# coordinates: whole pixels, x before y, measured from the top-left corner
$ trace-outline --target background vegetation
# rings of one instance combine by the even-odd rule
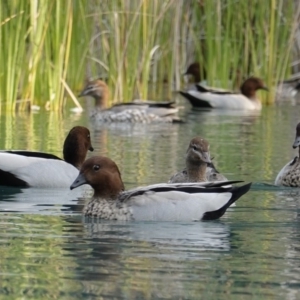
[[[26,109],[34,104],[53,110],[62,110],[68,95],[80,89],[88,77],[101,77],[106,79],[112,90],[112,101],[127,101],[136,98],[147,98],[162,99],[162,95],[170,97],[172,91],[180,89],[182,80],[182,73],[190,63],[197,60],[206,72],[207,82],[226,87],[230,87],[249,75],[255,75],[264,79],[269,87],[275,86],[279,80],[290,77],[297,58],[295,38],[297,36],[300,7],[297,1],[273,0],[262,1],[258,0],[130,0],[67,0],[63,1],[53,0],[46,1],[30,0],[0,1],[0,31],[1,53],[0,96],[1,110]],[[268,104],[274,99],[273,93],[269,93]]]

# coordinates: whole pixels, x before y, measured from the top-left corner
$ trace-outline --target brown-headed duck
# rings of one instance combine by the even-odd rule
[[[109,94],[109,89],[107,85],[104,81],[97,79],[98,80],[89,81],[79,95],[79,97],[86,96],[92,96],[95,100],[95,109],[91,115],[92,120],[97,123],[110,122],[148,123],[157,123],[161,122],[166,123],[176,123],[181,121],[176,115],[178,111],[174,102],[165,102],[143,101],[139,100],[132,102],[117,104],[109,108],[108,106]]]
[[[106,157],[98,156],[87,159],[82,166],[79,174],[73,183],[70,188],[73,189],[85,184],[89,184],[94,190],[94,196],[86,205],[83,211],[84,215],[96,217],[101,219],[116,220],[170,221],[180,221],[211,220],[220,218],[226,212],[227,208],[243,195],[250,189],[251,183],[238,187],[230,187],[231,181],[223,182],[187,183],[169,184],[159,184],[141,187],[125,191],[120,172],[117,165],[110,159]]]
[[[210,108],[214,108],[236,110],[261,110],[262,106],[260,101],[256,95],[256,91],[260,89],[267,90],[268,92],[268,88],[264,84],[262,80],[256,77],[250,77],[244,81],[240,89],[242,93],[235,93],[233,92],[216,90],[208,88],[197,83],[196,86],[197,90],[180,91],[180,94],[188,100],[189,100],[193,107]]]
[[[48,153],[28,151],[0,151],[0,185],[20,187],[33,187],[54,188],[69,187],[77,176],[80,168],[86,157],[88,150],[93,151],[93,148],[91,143],[90,132],[86,127],[78,126],[71,129],[64,142],[63,151],[64,160],[63,160],[56,156]]]

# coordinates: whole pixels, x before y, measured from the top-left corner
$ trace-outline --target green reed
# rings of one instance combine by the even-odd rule
[[[26,21],[26,10],[27,8],[25,0],[20,5],[15,1],[8,1],[5,4],[1,3],[0,16],[1,23],[0,32],[1,49],[0,53],[1,69],[1,74],[0,78],[1,82],[0,86],[1,100],[1,109],[8,108],[16,105],[16,101],[18,94],[18,89],[19,83],[22,79],[22,70],[24,66],[25,43],[28,33],[27,28],[23,26]],[[15,34],[12,36],[12,31]]]
[[[81,89],[85,79],[101,77],[107,81],[112,91],[111,100],[115,102],[132,100],[133,98],[150,99],[171,98],[171,91],[181,89],[182,74],[189,63],[198,60],[202,67],[206,69],[208,83],[236,89],[244,78],[253,75],[263,78],[269,87],[276,86],[277,82],[291,76],[292,51],[300,6],[292,1],[276,0],[208,0],[196,1],[174,0],[163,1],[159,0],[123,0],[62,1],[12,0],[0,2],[0,40],[1,44],[0,109],[11,110],[17,108],[24,110],[35,104],[50,110],[62,110],[66,104],[66,100],[71,104],[72,95],[76,105],[76,100],[72,92]],[[264,103],[273,103],[274,92],[270,92]]]
[[[229,87],[229,77],[231,80],[232,88],[237,88],[240,84],[242,80],[250,76],[258,76],[265,80],[271,91],[265,98],[265,103],[272,103],[274,100],[275,87],[278,81],[288,78],[291,74],[291,61],[292,63],[291,51],[293,44],[293,40],[299,15],[299,6],[295,7],[293,2],[288,2],[283,0],[253,1],[243,1],[229,0],[225,1],[217,0],[204,0],[201,7],[196,12],[196,17],[200,21],[193,29],[196,37],[202,36],[201,40],[195,40],[195,44],[200,43],[202,47],[197,49],[197,55],[203,66],[208,71],[207,79],[210,84],[219,84],[224,87]]]

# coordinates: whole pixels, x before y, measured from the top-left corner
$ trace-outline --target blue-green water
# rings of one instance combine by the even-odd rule
[[[259,115],[227,115],[214,112],[202,112],[192,111],[188,108],[181,113],[187,120],[186,124],[145,126],[119,126],[94,128],[89,123],[87,113],[77,116],[67,112],[63,115],[44,113],[18,115],[2,114],[0,118],[0,149],[24,149],[46,151],[60,156],[64,138],[71,127],[78,124],[90,127],[95,151],[89,155],[107,155],[119,164],[126,188],[167,181],[170,175],[184,166],[184,154],[190,139],[196,135],[201,135],[209,140],[216,165],[228,178],[255,182],[253,189],[246,195],[218,221],[185,223],[159,222],[108,222],[90,223],[80,215],[83,203],[79,191],[31,189],[20,190],[5,188],[0,188],[0,298],[11,299],[106,299],[300,299],[300,237],[299,233],[300,189],[278,188],[271,186],[279,169],[297,153],[291,148],[296,125],[300,118],[299,106],[284,105],[265,108]]]

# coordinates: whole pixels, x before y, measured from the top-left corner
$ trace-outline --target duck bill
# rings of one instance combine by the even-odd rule
[[[266,91],[269,92],[269,88],[265,86],[264,85],[261,89]]]
[[[93,152],[94,150],[94,149],[92,145],[89,147],[89,151]]]
[[[80,173],[76,179],[75,180],[70,187],[71,191],[72,190],[82,185],[87,184],[87,182],[83,173]]]
[[[209,152],[203,152],[202,155],[202,160],[206,163],[211,163],[210,154]]]
[[[87,92],[85,88],[84,90],[82,90],[78,96],[78,97],[82,97],[87,95]]]
[[[296,136],[295,140],[293,144],[293,147],[294,149],[300,146],[300,136]]]

